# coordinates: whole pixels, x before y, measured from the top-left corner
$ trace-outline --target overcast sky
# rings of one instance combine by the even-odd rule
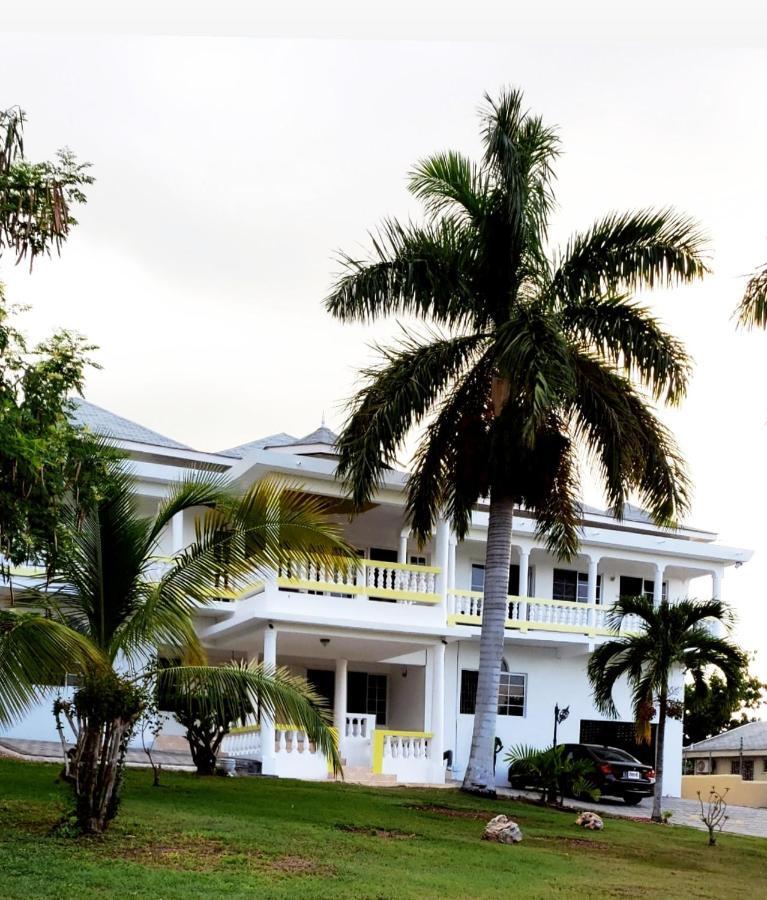
[[[670,329],[685,341],[697,364],[689,396],[681,411],[667,415],[689,460],[696,488],[692,523],[718,531],[723,542],[756,549],[753,562],[725,576],[724,593],[739,612],[738,638],[752,650],[765,643],[767,559],[765,532],[767,431],[767,333],[737,333],[731,318],[748,272],[767,259],[767,104],[765,47],[753,27],[718,43],[715,28],[698,40],[642,38],[642,27],[599,40],[580,22],[543,40],[544,29],[494,41],[468,40],[421,40],[429,22],[421,16],[412,28],[393,22],[346,39],[293,37],[284,22],[268,38],[223,36],[238,29],[196,23],[192,34],[101,34],[92,21],[89,34],[15,33],[0,37],[0,106],[21,105],[29,115],[26,138],[30,157],[46,157],[64,143],[92,164],[97,181],[61,258],[39,263],[31,276],[5,259],[0,269],[11,301],[33,305],[26,323],[37,336],[59,325],[83,332],[98,345],[102,370],[88,376],[88,399],[200,449],[217,450],[283,429],[299,436],[318,426],[322,414],[337,429],[358,368],[370,359],[369,341],[386,339],[394,329],[343,326],[327,317],[321,303],[333,280],[336,250],[357,251],[382,216],[420,215],[406,191],[407,167],[426,153],[450,147],[475,155],[479,149],[476,110],[484,93],[511,84],[523,87],[529,106],[560,127],[564,153],[558,167],[555,244],[607,211],[670,204],[697,217],[710,236],[711,276],[702,284],[646,297]],[[295,34],[348,32],[304,24]],[[767,678],[767,646],[757,665]]]

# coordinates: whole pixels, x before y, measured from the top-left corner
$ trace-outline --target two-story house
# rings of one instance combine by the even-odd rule
[[[447,522],[439,522],[432,540],[422,548],[411,538],[405,516],[404,473],[391,470],[370,506],[352,518],[342,485],[335,480],[335,435],[324,426],[301,439],[282,433],[216,453],[199,452],[80,400],[76,417],[85,426],[107,436],[127,452],[136,475],[140,506],[150,513],[172,482],[202,468],[224,473],[242,487],[273,473],[299,483],[304,491],[330,498],[348,539],[359,551],[359,567],[348,573],[299,566],[271,574],[234,601],[218,601],[199,609],[197,627],[212,662],[257,658],[306,676],[331,703],[345,765],[409,782],[440,783],[448,773],[460,779],[467,761],[473,724],[483,592],[487,508],[477,505],[467,539],[458,543]],[[651,761],[653,748],[636,747],[627,686],[618,697],[620,720],[608,720],[595,709],[585,671],[591,651],[608,636],[606,614],[618,596],[644,594],[654,597],[721,596],[724,570],[750,559],[750,551],[719,545],[713,533],[687,527],[672,531],[659,529],[638,509],[629,508],[620,522],[602,510],[584,507],[580,555],[566,563],[557,559],[536,540],[534,518],[520,510],[515,522],[504,661],[499,695],[497,734],[506,749],[518,743],[543,747],[552,743],[554,706],[569,707],[569,716],[559,727],[559,741],[607,743],[624,747]],[[327,777],[326,763],[291,725],[264,719],[228,738],[226,752],[259,759],[264,773],[311,779]],[[682,722],[669,720],[665,753],[665,791],[678,796],[681,788]],[[32,711],[8,735],[50,740],[55,738],[49,702]],[[193,538],[193,515],[177,516],[157,552],[159,557],[174,553]],[[497,783],[506,783],[503,750],[497,761]],[[673,696],[683,698],[682,673],[671,684]]]

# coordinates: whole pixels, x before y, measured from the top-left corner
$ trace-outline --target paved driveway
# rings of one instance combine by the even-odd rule
[[[737,806],[728,806],[729,819],[725,825],[724,832],[767,838],[767,809],[759,809]],[[638,806],[629,807],[622,803],[607,800],[597,803],[565,801],[566,806],[573,809],[589,809],[601,813],[633,818],[651,818],[651,800],[643,800]],[[706,829],[700,819],[700,808],[697,801],[686,800],[675,798],[664,798],[663,809],[674,812],[670,823]],[[534,792],[498,788],[498,794],[511,797],[538,798],[538,794]]]

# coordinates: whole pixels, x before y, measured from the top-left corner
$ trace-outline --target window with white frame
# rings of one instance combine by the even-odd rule
[[[485,566],[482,564],[472,564],[471,571],[471,591],[484,592],[485,572]],[[522,593],[522,587],[520,584],[520,566],[517,564],[511,564],[509,572],[509,577],[508,594],[512,596],[517,596]],[[529,596],[532,571],[532,569],[528,569],[528,584],[523,591]]]
[[[575,571],[555,568],[553,572],[553,578],[552,599],[573,602],[588,602],[588,574]],[[601,599],[601,575],[597,575],[596,594],[597,604]]]
[[[619,596],[624,597],[643,597],[649,599],[654,599],[654,580],[630,576],[620,576]],[[662,584],[662,599],[666,601],[668,594],[668,584],[665,580]]]
[[[498,716],[524,716],[526,705],[526,674],[509,672],[505,660],[503,660],[499,683],[498,706]],[[471,715],[475,714],[478,677],[478,671],[465,669],[461,671],[461,681],[459,703],[459,710],[461,714]]]

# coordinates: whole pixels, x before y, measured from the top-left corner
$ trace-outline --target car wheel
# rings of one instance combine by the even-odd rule
[[[630,793],[626,793],[623,798],[625,804],[631,806],[636,806],[644,799],[644,795],[640,794]]]

